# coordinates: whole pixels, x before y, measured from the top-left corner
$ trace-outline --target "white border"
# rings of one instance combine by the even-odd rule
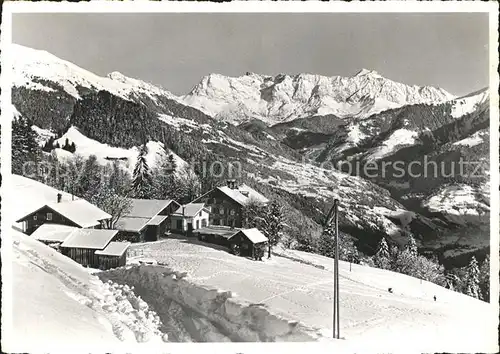
[[[2,280],[2,304],[1,308],[2,322],[12,322],[12,306],[11,277],[12,271],[11,236],[10,232],[5,232],[10,229],[12,225],[10,211],[9,195],[11,175],[11,126],[13,113],[11,107],[11,96],[10,73],[11,63],[7,48],[12,41],[11,30],[12,30],[11,15],[8,11],[2,11],[1,34],[0,32],[1,59],[2,69],[0,75],[1,92],[0,96],[1,112],[1,160],[1,167],[2,183],[0,191],[2,205],[1,206],[1,254],[2,266],[1,270]],[[8,332],[2,327],[2,338],[8,338]]]
[[[339,1],[325,2],[315,1],[305,2],[287,1],[285,4],[279,1],[274,2],[268,1],[236,1],[223,3],[201,2],[187,2],[167,1],[159,2],[135,1],[127,2],[94,1],[90,3],[86,2],[74,3],[38,2],[33,3],[27,2],[6,2],[3,9],[18,13],[62,13],[66,12],[77,13],[90,13],[113,12],[127,13],[178,12],[218,12],[222,13],[243,12],[261,13],[266,12],[291,13],[297,12],[302,13],[330,12],[341,13],[349,12],[360,13],[371,13],[420,12],[424,13],[431,12],[488,12],[497,9],[496,3],[490,2],[450,1],[446,2],[436,1],[422,3],[415,1],[387,1],[347,2]]]
[[[11,111],[10,83],[11,59],[8,50],[11,40],[12,13],[138,13],[169,12],[230,13],[234,12],[273,13],[315,13],[319,12],[352,13],[399,13],[417,12],[421,13],[466,12],[482,12],[489,13],[490,29],[490,97],[491,189],[492,193],[491,204],[491,265],[492,323],[492,340],[490,352],[497,352],[498,305],[499,287],[498,281],[499,267],[499,199],[494,197],[499,185],[499,116],[498,81],[498,32],[498,4],[494,2],[411,2],[399,1],[377,2],[329,2],[234,2],[230,3],[180,2],[117,2],[97,1],[92,3],[16,2],[7,2],[3,4],[1,43],[2,50],[1,97],[2,126],[1,169],[3,179],[1,191],[2,199],[2,230],[9,230],[12,224],[10,209],[7,205],[15,207],[15,196],[9,194],[11,162]],[[114,348],[106,348],[89,343],[87,348],[63,348],[60,344],[53,348],[38,348],[33,343],[31,352],[81,352],[151,352],[161,352],[166,349],[170,352],[212,352],[216,353],[227,352],[260,352],[270,350],[286,351],[288,353],[301,353],[315,351],[331,351],[334,347],[327,343],[250,343],[170,344],[160,350],[146,346]],[[11,267],[10,234],[3,232],[2,237],[2,277],[3,281],[2,302],[2,322],[10,322],[12,318],[11,307],[12,295],[10,291]],[[365,352],[407,352],[413,350],[403,345],[397,346],[362,348],[350,342],[348,347],[343,348],[342,352],[360,351]],[[3,325],[2,330],[2,348],[12,352],[19,351],[16,347],[7,348],[9,335]],[[460,352],[479,351],[472,348],[459,348]],[[438,348],[428,348],[428,351],[443,351]]]

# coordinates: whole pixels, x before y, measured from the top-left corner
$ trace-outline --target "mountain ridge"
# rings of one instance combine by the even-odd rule
[[[31,52],[14,65],[15,78],[11,100],[20,115],[29,118],[38,129],[64,133],[74,126],[86,137],[102,144],[131,150],[142,144],[145,136],[149,141],[167,143],[164,147],[172,151],[185,161],[211,154],[225,160],[242,162],[247,183],[278,199],[289,207],[294,218],[294,233],[300,236],[302,224],[307,225],[308,233],[315,234],[320,230],[318,215],[323,207],[339,197],[344,216],[340,218],[341,230],[356,237],[364,251],[372,252],[381,236],[403,244],[407,235],[412,232],[422,241],[427,234],[437,239],[444,222],[436,214],[420,215],[406,203],[391,194],[391,188],[374,181],[335,170],[322,169],[318,164],[324,161],[339,161],[350,155],[363,157],[374,148],[384,147],[394,131],[418,127],[418,134],[435,135],[436,139],[427,139],[424,143],[436,143],[436,150],[443,144],[439,141],[463,141],[459,149],[452,147],[437,155],[444,158],[458,149],[467,153],[468,146],[485,136],[471,136],[478,130],[484,128],[487,111],[476,112],[478,104],[483,107],[487,104],[486,95],[476,95],[450,101],[413,104],[373,113],[372,98],[349,90],[340,94],[346,98],[352,97],[368,117],[359,116],[348,119],[331,114],[318,114],[296,119],[270,127],[257,117],[250,121],[246,112],[240,114],[245,123],[238,126],[209,115],[185,103],[184,99],[154,85],[113,72],[106,77],[101,77],[47,53]],[[291,76],[269,77],[248,73],[246,81],[268,79],[264,97],[273,103],[274,86],[292,82]],[[421,137],[378,154],[382,160],[420,149]],[[362,70],[358,77],[373,76],[368,82],[382,81],[372,71]],[[452,140],[444,133],[448,126],[457,131]],[[240,111],[246,109],[245,100],[235,102]],[[299,96],[310,89],[303,81],[303,88],[295,94]],[[407,136],[400,131],[396,136],[398,142],[405,140]],[[468,130],[457,124],[468,125],[472,122],[475,130]],[[225,81],[224,77],[213,74],[211,79]],[[336,149],[344,142],[353,143],[341,149]],[[409,217],[410,221],[401,222],[400,216]],[[371,145],[364,147],[365,139]],[[432,150],[434,144],[425,146]],[[368,130],[360,123],[367,124]]]
[[[274,77],[252,73],[237,77],[231,77],[218,74],[208,74],[186,95],[180,97],[183,102],[199,109],[211,116],[221,118],[237,125],[254,117],[271,125],[309,116],[332,114],[342,118],[355,117],[366,117],[384,110],[409,104],[426,103],[440,103],[456,97],[440,87],[405,85],[385,78],[373,70],[363,69],[351,77],[318,75],[302,73],[294,75],[279,74]],[[232,114],[238,118],[231,119]]]

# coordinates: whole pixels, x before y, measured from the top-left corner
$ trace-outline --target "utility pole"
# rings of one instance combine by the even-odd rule
[[[339,256],[338,241],[339,237],[338,228],[338,199],[334,199],[334,203],[327,216],[323,231],[329,235],[334,236],[334,257],[333,280],[333,338],[339,339],[340,337],[339,307],[339,261],[338,263]]]
[[[334,277],[335,277],[334,282],[334,306],[336,307],[336,311],[333,312],[336,314],[336,326],[334,327],[337,331],[336,334],[336,338],[339,339],[340,337],[339,309],[339,249],[338,218],[338,199],[334,199],[335,223],[335,242]]]

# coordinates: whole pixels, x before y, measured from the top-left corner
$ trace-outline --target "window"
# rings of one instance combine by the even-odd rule
[[[219,222],[219,225],[222,226],[224,225],[224,220],[221,219]]]
[[[36,221],[37,219],[37,215],[33,215],[33,220]]]
[[[52,213],[47,213],[47,217],[45,218],[49,221],[52,221]]]
[[[196,220],[196,229],[199,229],[200,228],[199,224],[199,220]]]
[[[235,211],[236,210],[232,209],[231,208],[230,215],[235,215]]]
[[[224,213],[224,208],[222,207],[221,206],[220,210],[219,210],[221,215],[225,214]]]
[[[213,209],[213,213],[218,213],[218,208],[214,207]]]

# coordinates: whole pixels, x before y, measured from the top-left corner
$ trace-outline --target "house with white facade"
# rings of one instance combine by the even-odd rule
[[[209,211],[203,203],[191,203],[180,206],[171,216],[171,228],[172,232],[177,233],[186,234],[190,235],[195,230],[208,226],[209,222]]]

